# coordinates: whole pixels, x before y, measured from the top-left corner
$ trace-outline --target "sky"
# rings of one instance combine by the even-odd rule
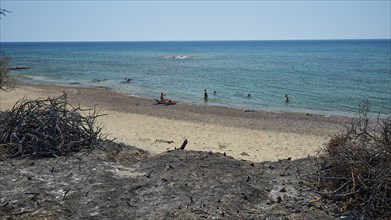
[[[82,1],[70,0],[66,1],[52,0],[41,1],[33,0],[0,0],[0,8],[12,11],[0,19],[0,42],[70,41],[178,41],[201,40],[295,40],[318,39],[391,39],[391,0],[345,1],[332,0],[326,1],[314,0],[296,1],[292,0],[280,1],[254,0],[250,1],[194,0],[168,1],[164,0],[150,1],[136,1],[132,0],[112,1],[106,0],[94,1],[90,0]]]

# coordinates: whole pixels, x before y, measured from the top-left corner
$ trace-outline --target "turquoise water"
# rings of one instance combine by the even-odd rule
[[[368,99],[371,104],[372,112],[391,115],[391,40],[326,40],[324,41],[236,41],[170,42],[80,42],[24,43],[1,43],[1,49],[13,57],[12,65],[30,67],[31,69],[11,72],[17,79],[29,82],[60,84],[79,86],[108,87],[120,92],[148,98],[158,98],[161,91],[167,93],[167,97],[183,102],[204,105],[216,105],[249,109],[284,112],[299,112],[329,115],[350,115],[357,111],[360,101]],[[203,90],[208,89],[209,97],[207,104],[203,99]],[[290,103],[286,104],[283,99],[285,94],[290,95]],[[130,83],[126,82],[125,78],[131,78]],[[213,91],[218,92],[214,96]]]

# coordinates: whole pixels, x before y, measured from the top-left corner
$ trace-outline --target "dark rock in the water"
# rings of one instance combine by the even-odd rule
[[[19,70],[30,69],[30,67],[22,67],[24,66],[20,67],[16,66],[17,67],[8,67],[7,70],[11,71],[15,70]]]

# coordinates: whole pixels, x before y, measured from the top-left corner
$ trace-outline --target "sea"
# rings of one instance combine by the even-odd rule
[[[326,40],[262,41],[177,41],[155,42],[1,42],[1,49],[12,57],[11,66],[28,67],[29,69],[11,71],[11,75],[20,81],[31,83],[39,83],[85,87],[108,88],[125,94],[149,99],[158,98],[162,91],[169,97],[182,103],[223,106],[251,110],[259,110],[277,112],[295,112],[328,116],[354,116],[358,111],[361,102],[369,101],[371,114],[391,115],[391,39],[383,40]],[[204,100],[204,89],[208,91],[208,101]],[[286,93],[291,101],[287,104],[284,99]]]

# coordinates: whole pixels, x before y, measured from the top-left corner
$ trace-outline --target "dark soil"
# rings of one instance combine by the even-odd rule
[[[106,141],[102,144],[102,148],[89,153],[79,153],[66,157],[33,159],[29,158],[0,160],[0,219],[170,219],[338,219],[338,210],[335,204],[322,200],[315,194],[306,188],[304,183],[294,175],[298,169],[309,171],[315,169],[315,158],[309,158],[292,161],[289,159],[276,162],[253,163],[248,161],[240,161],[221,154],[180,150],[173,151],[150,157],[147,152],[136,148]]]

